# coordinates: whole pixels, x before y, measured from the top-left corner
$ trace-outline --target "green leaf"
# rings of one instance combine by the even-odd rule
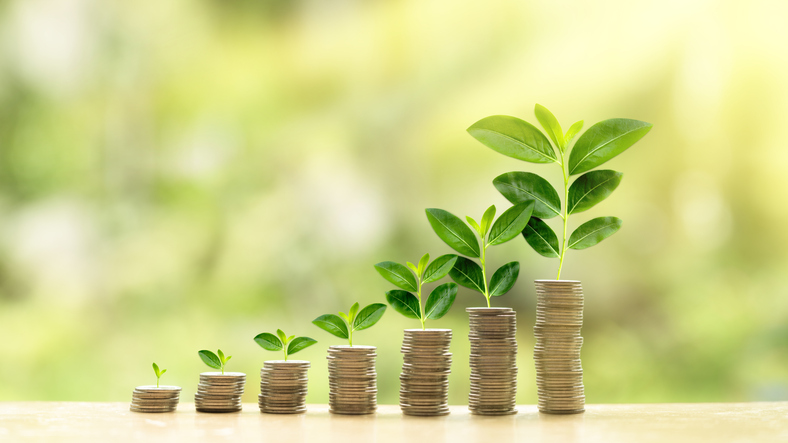
[[[430,257],[428,253],[425,253],[421,258],[418,265],[418,270],[417,275],[420,279],[421,278],[426,267],[429,262]]]
[[[496,208],[493,204],[485,211],[482,217],[480,226],[481,230],[481,235],[483,238],[485,234],[486,235],[492,224],[496,213]]]
[[[423,283],[430,283],[439,280],[447,275],[455,265],[457,259],[457,255],[451,254],[447,254],[439,257],[429,264],[425,270],[423,277]]]
[[[500,267],[492,276],[490,284],[490,296],[500,296],[505,294],[511,290],[515,283],[518,277],[520,268],[519,262],[514,261],[506,264]]]
[[[391,290],[386,293],[386,299],[389,304],[396,311],[408,318],[413,318],[420,319],[420,305],[417,297],[413,294],[409,292],[400,290]]]
[[[157,376],[157,378],[160,377],[161,373],[159,368],[157,364],[154,362],[152,365],[154,371]]]
[[[222,369],[222,364],[218,357],[213,352],[206,350],[202,350],[198,352],[199,356],[204,363],[210,367],[216,369]]]
[[[526,227],[523,231],[523,235],[530,246],[539,254],[546,257],[559,257],[560,253],[560,248],[558,239],[554,231],[543,221],[536,217],[531,217]]]
[[[473,257],[480,257],[480,250],[478,241],[472,230],[456,216],[442,209],[430,208],[425,210],[429,222],[436,234],[448,245],[459,253]]]
[[[220,360],[223,364],[226,361],[223,352],[219,349],[217,353]]]
[[[466,215],[466,219],[471,226],[472,227],[473,227],[480,236],[483,236],[484,234],[481,227],[472,217]]]
[[[271,351],[278,351],[283,349],[284,345],[280,339],[274,335],[270,333],[261,333],[254,337],[254,341],[260,346],[265,349]]]
[[[349,324],[353,323],[352,322],[352,321],[348,315],[340,311],[339,314],[339,316],[343,319]]]
[[[347,339],[348,337],[348,330],[344,321],[338,316],[331,314],[327,314],[317,317],[312,323],[324,330],[340,338]]]
[[[233,357],[231,356],[226,356],[226,358],[222,361],[223,365]]]
[[[409,262],[406,262],[407,267],[412,270],[412,271],[418,275],[419,274],[418,267],[412,263],[408,261]]]
[[[519,235],[523,230],[531,217],[534,206],[534,201],[530,200],[513,206],[506,211],[496,220],[491,229],[488,239],[489,245],[496,245],[504,243],[511,240]]]
[[[167,372],[167,369],[163,369],[159,374],[158,372],[158,378],[160,378],[163,374]]]
[[[574,138],[582,129],[584,123],[583,119],[579,121],[574,123],[569,129],[566,133],[564,140],[567,147]]]
[[[287,338],[286,334],[280,329],[277,329],[276,334],[277,332],[277,335],[283,344],[284,345],[288,344],[287,343]]]
[[[360,307],[359,302],[355,302],[351,307],[348,313],[348,324],[352,324],[352,322],[356,316]]]
[[[525,172],[509,172],[496,177],[493,181],[494,187],[508,200],[514,204],[520,203],[533,199],[535,203],[533,215],[542,219],[549,219],[561,214],[561,202],[558,193],[548,181],[536,174]]]
[[[458,288],[457,283],[445,283],[435,287],[426,301],[425,310],[425,318],[435,320],[441,318],[449,311],[455,300]]]
[[[618,186],[623,176],[622,173],[611,170],[599,170],[588,172],[582,175],[575,180],[569,189],[568,202],[568,214],[578,213],[589,209],[608,197]]]
[[[582,224],[570,235],[568,248],[579,250],[587,248],[595,245],[618,231],[622,225],[622,220],[615,217],[599,217]]]
[[[418,284],[413,274],[408,268],[398,263],[390,261],[385,261],[375,265],[376,270],[387,280],[400,288],[410,291],[417,291],[417,286]]]
[[[588,171],[606,162],[626,150],[649,132],[653,125],[642,121],[621,118],[605,120],[595,124],[590,128],[578,139],[573,148],[569,158],[568,169],[571,176]]]
[[[484,294],[484,287],[485,287],[483,274],[480,266],[472,260],[459,256],[454,267],[449,274],[454,281],[460,285],[477,291]]]
[[[380,303],[376,303],[367,306],[360,311],[354,320],[353,327],[354,330],[363,330],[372,326],[378,322],[385,312],[387,305]]]
[[[561,127],[555,116],[546,108],[540,104],[536,104],[534,112],[538,120],[547,133],[550,138],[558,148],[562,151],[565,149],[564,135]]]
[[[297,337],[292,340],[289,344],[287,352],[288,355],[292,355],[318,342],[312,338],[306,337]]]
[[[292,341],[295,337],[295,335],[292,335],[288,337],[287,340],[288,343]]]
[[[557,160],[555,153],[546,136],[535,127],[529,123],[515,117],[498,115],[484,118],[473,124],[467,131],[475,138],[486,146],[504,155],[521,160],[536,163],[551,163]]]

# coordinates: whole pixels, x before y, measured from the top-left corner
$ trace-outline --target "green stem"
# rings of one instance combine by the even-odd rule
[[[349,346],[353,346],[352,338],[353,330],[352,326],[349,324],[348,323],[349,339]]]
[[[157,383],[156,387],[159,388],[159,377],[157,377]]]
[[[480,260],[481,264],[483,277],[484,287],[484,295],[486,299],[488,308],[491,307],[490,302],[490,298],[487,280],[486,278],[486,274],[485,255],[487,246],[486,241],[483,236],[482,241],[482,247]]]
[[[422,330],[425,330],[425,317],[424,308],[422,304],[421,295],[422,287],[423,281],[422,283],[421,277],[418,277],[418,288],[417,295],[419,303],[420,311],[420,320],[422,328]]]
[[[567,248],[568,236],[567,238],[568,215],[568,208],[569,178],[565,161],[565,154],[562,150],[561,155],[561,160],[559,164],[562,170],[564,185],[564,198],[563,213],[562,217],[563,221],[563,237],[561,251],[560,255],[558,272],[556,280],[560,280],[560,277],[564,258]]]

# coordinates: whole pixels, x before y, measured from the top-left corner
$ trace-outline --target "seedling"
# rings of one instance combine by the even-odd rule
[[[348,313],[339,312],[339,316],[332,314],[328,314],[322,315],[315,319],[312,323],[324,330],[340,338],[348,340],[350,346],[353,347],[353,332],[370,328],[380,320],[387,307],[385,304],[377,303],[369,305],[359,311],[359,303],[355,303],[350,309]]]
[[[495,221],[496,207],[492,205],[485,211],[479,222],[468,216],[466,219],[476,232],[476,234],[459,218],[446,210],[431,208],[426,210],[427,217],[437,236],[453,249],[463,255],[479,259],[481,266],[469,258],[459,256],[449,274],[456,283],[481,293],[485,298],[490,308],[490,297],[504,295],[513,287],[519,274],[519,262],[511,262],[504,265],[494,272],[488,286],[486,274],[486,250],[490,246],[503,244],[518,236],[528,223],[534,208],[534,200],[527,200],[514,205],[508,209]]]
[[[262,333],[254,337],[254,341],[263,348],[270,351],[284,351],[284,360],[287,361],[288,356],[296,353],[318,342],[310,337],[303,337],[287,336],[281,329],[277,329],[276,335],[269,333]]]
[[[154,362],[152,366],[157,378],[157,382],[156,387],[159,388],[159,384],[161,376],[167,371],[166,369],[162,369],[160,370],[159,366]]]
[[[227,361],[233,357],[231,356],[225,356],[221,350],[219,349],[216,354],[210,351],[206,350],[202,350],[198,352],[199,356],[205,364],[212,368],[221,370],[221,373],[224,374],[224,368]]]
[[[506,156],[533,163],[555,163],[562,169],[564,202],[563,207],[558,193],[548,181],[538,175],[527,172],[510,172],[493,179],[494,186],[514,205],[531,199],[535,201],[533,213],[523,233],[528,244],[541,256],[559,258],[557,279],[559,279],[567,249],[585,249],[595,245],[618,231],[623,222],[617,217],[598,217],[581,224],[567,237],[569,216],[589,209],[608,197],[619,185],[623,174],[612,170],[593,170],[626,150],[648,133],[653,125],[642,121],[618,118],[606,120],[596,123],[578,138],[570,152],[569,145],[583,127],[583,120],[574,123],[565,134],[555,116],[543,106],[536,104],[535,113],[538,120],[549,136],[550,140],[538,129],[529,123],[514,117],[498,115],[485,118],[473,124],[468,130],[471,135],[486,146]],[[563,233],[560,245],[556,233],[543,221],[557,216],[562,219]],[[569,187],[570,176],[581,174]],[[556,149],[549,143],[551,139]]]
[[[398,312],[406,317],[419,319],[424,330],[426,319],[438,319],[442,317],[448,312],[455,300],[457,292],[457,283],[444,283],[433,289],[426,301],[426,307],[422,305],[422,287],[424,283],[436,282],[450,273],[458,258],[455,254],[448,254],[439,257],[430,263],[429,254],[425,254],[419,261],[417,266],[407,261],[407,266],[391,261],[387,261],[376,264],[375,267],[382,277],[403,290],[396,289],[386,292],[386,298],[389,304]]]

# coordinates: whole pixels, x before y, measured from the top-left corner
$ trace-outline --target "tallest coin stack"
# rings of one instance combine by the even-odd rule
[[[583,412],[585,399],[580,354],[583,339],[580,335],[583,321],[583,309],[584,301],[581,283],[577,281],[535,280],[537,296],[537,316],[534,331],[536,342],[534,350],[538,392],[538,406],[541,413],[567,414]]]

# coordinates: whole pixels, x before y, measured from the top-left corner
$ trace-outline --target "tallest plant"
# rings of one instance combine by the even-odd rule
[[[549,138],[536,127],[518,118],[500,115],[487,117],[473,124],[468,130],[471,135],[486,146],[506,156],[533,163],[556,164],[561,170],[563,181],[563,206],[558,193],[550,183],[539,175],[528,172],[509,172],[496,177],[493,182],[501,194],[514,204],[535,200],[533,214],[523,232],[526,241],[540,255],[559,259],[557,276],[559,280],[567,249],[585,249],[595,245],[619,230],[623,222],[618,217],[598,217],[581,224],[568,236],[568,222],[571,215],[588,210],[606,198],[618,187],[623,174],[612,170],[593,170],[633,145],[650,131],[652,124],[636,120],[619,118],[597,122],[578,138],[570,151],[569,147],[584,125],[582,120],[575,123],[564,133],[557,119],[548,109],[538,104],[534,107],[536,116]],[[557,235],[543,220],[560,216],[562,223],[562,235],[560,243]],[[569,178],[581,174],[570,184]]]

